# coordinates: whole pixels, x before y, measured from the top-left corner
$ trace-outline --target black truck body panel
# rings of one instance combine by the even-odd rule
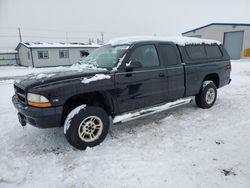
[[[159,104],[181,98],[190,96],[194,96],[198,94],[201,88],[202,83],[208,75],[218,78],[217,88],[230,84],[230,71],[231,67],[229,57],[223,46],[217,45],[222,52],[222,56],[216,59],[212,59],[208,58],[200,60],[192,60],[188,55],[186,51],[186,46],[180,46],[170,42],[163,42],[149,41],[147,42],[136,42],[129,47],[123,60],[117,70],[94,70],[74,71],[54,72],[52,77],[42,79],[38,80],[29,76],[19,82],[15,82],[14,86],[16,92],[12,100],[14,105],[22,116],[26,119],[28,123],[40,128],[57,127],[62,126],[64,122],[63,111],[68,101],[76,96],[88,94],[94,96],[94,92],[104,97],[112,111],[108,114],[113,117],[119,114]],[[157,57],[159,60],[159,65],[154,67],[136,68],[132,71],[126,71],[125,68],[128,63],[132,53],[139,47],[149,45],[154,47],[157,53]],[[44,96],[50,100],[52,107],[46,108],[40,108],[32,107],[27,104],[27,93],[32,93]],[[104,79],[95,81],[88,83],[82,83],[82,79],[92,77],[97,74],[102,74],[109,75],[111,79]],[[170,55],[166,55],[165,50],[171,51]]]

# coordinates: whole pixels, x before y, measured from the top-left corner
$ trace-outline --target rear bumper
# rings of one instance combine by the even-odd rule
[[[61,125],[61,120],[63,108],[62,106],[57,107],[43,108],[38,108],[32,107],[25,105],[20,102],[19,101],[16,95],[15,94],[12,98],[12,102],[16,109],[18,110],[19,118],[21,117],[24,122],[27,123],[39,128],[45,128],[60,127]]]
[[[220,83],[218,88],[220,88],[230,84],[232,80],[231,78],[227,76],[227,77],[220,79]]]

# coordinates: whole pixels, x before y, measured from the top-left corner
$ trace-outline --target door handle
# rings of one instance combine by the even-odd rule
[[[166,75],[163,73],[159,73],[159,77],[164,77]]]

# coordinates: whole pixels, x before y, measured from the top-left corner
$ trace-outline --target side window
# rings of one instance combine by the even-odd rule
[[[188,45],[187,47],[186,45],[186,50],[188,54],[189,57],[194,60],[199,59],[204,59],[206,58],[206,54],[205,49],[203,45]]]
[[[59,50],[59,57],[62,58],[69,58],[69,51],[67,50]]]
[[[141,46],[136,48],[132,54],[129,60],[130,61],[139,61],[142,65],[142,66],[146,68],[148,67],[152,67],[159,66],[160,63],[159,62],[158,55],[154,45],[144,45],[146,46]]]
[[[49,58],[48,51],[38,51],[38,59],[48,59]]]
[[[216,45],[206,45],[205,47],[207,54],[208,58],[218,58],[222,57],[222,54],[218,46]]]
[[[177,65],[179,61],[177,51],[176,53],[176,48],[174,48],[174,46],[167,44],[160,44],[160,48],[161,52],[164,62],[167,66],[170,66]]]

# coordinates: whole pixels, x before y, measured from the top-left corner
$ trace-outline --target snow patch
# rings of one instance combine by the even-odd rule
[[[56,74],[49,74],[41,73],[37,75],[36,75],[35,79],[38,79],[49,78],[55,75]]]
[[[69,69],[70,70],[74,70],[80,72],[86,72],[88,70],[92,70],[103,71],[107,71],[107,69],[103,68],[99,68],[92,64],[87,64],[81,63],[81,60],[80,63],[73,64]]]
[[[33,73],[28,75],[28,79],[34,79],[38,80],[52,77],[56,74],[52,73],[49,73],[43,72],[45,73],[38,73],[40,74]],[[16,83],[18,83],[22,80],[16,80]]]
[[[129,67],[131,64],[132,60],[130,60],[127,64],[126,62],[126,66]]]
[[[98,48],[102,45],[95,44],[92,44],[88,45],[90,44],[78,43],[66,43],[62,42],[58,43],[42,42],[21,42],[21,44],[29,48],[29,47],[36,48],[42,48],[40,47],[47,48]]]
[[[118,70],[118,69],[121,65],[126,55],[126,53],[121,57],[123,58],[120,58],[117,64],[118,65],[111,70],[116,71]]]
[[[93,65],[89,64],[80,64],[78,63],[73,65],[69,67],[61,67],[63,66],[48,68],[26,68],[24,74],[19,76],[27,76],[27,79],[36,79],[38,80],[43,79],[50,78],[56,75],[57,73],[62,72],[76,71],[79,72],[88,72],[103,71],[107,71],[107,69],[103,68],[99,68]],[[16,83],[18,83],[21,81],[20,79],[16,79]],[[11,75],[11,72],[9,72],[9,75]],[[12,71],[11,69],[8,71]],[[0,71],[1,73],[1,69]],[[28,75],[25,75],[26,74]]]
[[[116,38],[111,40],[106,44],[114,45],[131,44],[135,42],[152,41],[159,41],[172,42],[181,46],[183,46],[193,44],[204,44],[202,43],[209,44],[216,44],[220,45],[221,43],[221,42],[214,40],[202,39],[190,37],[167,37],[149,36],[132,36],[134,37],[130,37]]]
[[[88,83],[100,80],[106,79],[110,79],[112,77],[109,75],[101,74],[97,74],[92,77],[88,78],[84,78],[81,82],[85,84],[89,84]]]
[[[71,123],[71,119],[80,112],[80,110],[84,109],[86,106],[84,103],[83,105],[81,105],[71,111],[68,115],[64,123],[64,133],[65,135],[67,131],[70,127]]]
[[[209,80],[208,81],[204,81],[202,86],[204,90],[204,88],[209,84],[214,82],[210,80]]]

